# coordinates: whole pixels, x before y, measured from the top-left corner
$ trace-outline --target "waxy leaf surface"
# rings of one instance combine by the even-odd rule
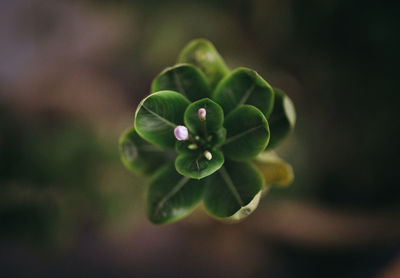
[[[167,68],[156,77],[152,84],[152,92],[155,92],[165,90],[170,90],[178,92],[182,94],[186,97],[191,101],[195,101],[204,98],[211,97],[211,90],[209,86],[206,78],[204,74],[194,66],[187,64],[179,64],[172,67]]]
[[[119,143],[119,148],[121,159],[125,167],[137,174],[151,174],[162,166],[167,160],[167,155],[163,150],[156,146],[151,144],[143,139],[138,135],[134,129],[130,129],[125,132],[121,137]]]
[[[245,68],[239,68],[234,71],[224,78],[218,85],[213,96],[214,100],[221,105],[224,110],[225,115],[241,105],[246,104],[252,105],[256,107],[267,117],[269,116],[272,111],[274,102],[274,92],[272,88],[258,73],[253,70]]]
[[[149,186],[147,196],[147,213],[150,220],[156,224],[165,224],[176,221],[188,215],[202,198],[204,189],[204,180],[195,180],[181,175],[177,172],[173,163],[171,163],[158,171],[152,179]]]
[[[207,98],[196,101],[189,105],[186,110],[184,116],[184,120],[185,124],[189,131],[205,138],[212,133],[217,131],[223,127],[224,115],[222,108],[218,104],[211,100]],[[202,122],[199,118],[198,113],[199,108],[205,108],[206,112],[206,120]]]
[[[224,218],[233,216],[243,208],[249,205],[259,192],[262,190],[264,182],[262,177],[258,170],[249,162],[236,162],[227,160],[220,170],[212,175],[206,178],[206,187],[203,200],[204,205],[207,211],[212,215],[219,218]],[[255,205],[241,212],[235,220],[239,220],[239,218],[243,218],[250,214],[255,209]]]
[[[248,105],[244,105],[237,108],[228,115],[225,120],[224,125],[227,130],[227,134],[226,139],[222,145],[222,149],[225,155],[230,158],[236,160],[246,160],[254,157],[264,150],[268,143],[270,134],[269,130],[268,123],[261,111],[253,106]]]
[[[193,65],[197,67],[205,74],[212,89],[214,89],[217,85],[220,80],[230,72],[224,61],[211,42],[207,40],[203,39],[198,39],[190,42],[182,51],[178,59],[178,63],[188,63]]]
[[[182,94],[172,91],[159,91],[161,92],[154,93],[145,98],[139,105],[136,112],[135,121],[135,129],[140,136],[151,143],[164,148],[174,148],[176,141],[174,134],[174,128],[178,125],[183,125],[183,115],[186,108],[189,104],[189,102]]]
[[[208,176],[212,174],[216,171],[223,165],[224,161],[224,157],[221,151],[217,150],[209,150],[212,156],[211,160],[206,159],[203,150],[199,150],[188,153],[182,153],[176,158],[175,165],[178,172],[183,175],[195,179],[201,179]]]
[[[290,98],[282,91],[278,89],[274,89],[275,93],[275,102],[273,111],[268,120],[271,133],[270,143],[267,147],[267,150],[271,150],[284,140],[290,133],[293,129],[295,125],[296,119],[296,115],[294,105]]]

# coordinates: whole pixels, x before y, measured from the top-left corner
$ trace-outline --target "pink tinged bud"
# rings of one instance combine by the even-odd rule
[[[174,134],[176,139],[180,141],[182,141],[187,140],[189,136],[188,135],[188,130],[185,126],[179,125],[174,130]]]
[[[206,109],[202,108],[201,107],[198,111],[198,116],[201,121],[207,120],[206,119]]]

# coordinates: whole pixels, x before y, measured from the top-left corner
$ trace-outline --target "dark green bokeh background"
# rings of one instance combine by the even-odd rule
[[[240,1],[166,1],[90,0],[84,1],[4,0],[0,5],[0,277],[25,277],[29,275],[47,277],[289,277],[399,277],[400,207],[398,117],[399,34],[398,3],[394,1],[327,1],[262,0]],[[117,139],[124,129],[131,126],[136,105],[149,93],[152,79],[163,69],[174,64],[179,52],[188,41],[200,37],[207,38],[213,42],[232,70],[242,65],[254,69],[272,85],[283,89],[294,101],[297,111],[296,132],[277,150],[294,168],[296,180],[289,188],[273,188],[263,200],[258,210],[243,223],[229,226],[207,218],[200,212],[179,223],[164,227],[153,227],[145,218],[143,198],[145,179],[132,174],[123,168],[118,156]]]

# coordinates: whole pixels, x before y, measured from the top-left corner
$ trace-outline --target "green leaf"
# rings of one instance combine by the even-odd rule
[[[223,127],[224,116],[222,108],[218,104],[211,100],[207,98],[196,101],[189,105],[186,110],[184,114],[184,121],[186,126],[189,130],[191,132],[207,138],[208,135],[217,131]],[[202,122],[199,118],[198,113],[199,108],[204,108],[206,111],[206,120]]]
[[[176,171],[173,162],[158,171],[153,178],[150,183],[147,195],[147,213],[150,221],[156,224],[167,224],[178,220],[188,215],[202,198],[204,190],[204,180],[195,180],[181,175]]]
[[[206,187],[203,200],[206,210],[212,215],[219,218],[231,217],[235,215],[234,220],[239,220],[249,215],[256,207],[258,203],[259,195],[257,198],[263,187],[263,180],[261,175],[257,169],[249,162],[236,162],[227,160],[224,165],[219,171],[206,179]],[[253,204],[249,204],[254,200]]]
[[[190,42],[182,51],[178,59],[178,63],[187,63],[192,64],[197,67],[205,74],[208,79],[211,89],[215,88],[220,80],[230,72],[224,61],[211,42],[207,40],[203,39],[197,39]]]
[[[225,141],[227,132],[225,128],[220,128],[216,133],[215,132],[211,141],[211,145],[216,146],[220,145]]]
[[[224,125],[227,130],[227,137],[222,146],[222,149],[225,155],[230,158],[236,160],[246,160],[254,157],[264,150],[268,143],[270,134],[269,130],[268,123],[261,111],[250,105],[244,105],[237,108],[226,117]]]
[[[119,148],[121,160],[125,167],[137,174],[144,174],[146,175],[151,174],[158,169],[167,161],[167,157],[164,151],[158,147],[149,143],[141,138],[136,132],[133,128],[123,133],[119,141]]]
[[[173,91],[159,91],[161,92],[154,93],[145,98],[139,105],[136,112],[135,121],[135,129],[140,136],[151,143],[164,148],[174,148],[176,140],[174,136],[174,128],[178,125],[183,124],[183,115],[186,108],[189,104],[189,101],[182,95]]]
[[[258,73],[253,70],[245,68],[239,68],[234,71],[223,79],[218,85],[212,98],[221,105],[226,115],[237,107],[247,103],[256,107],[267,117],[269,116],[272,111],[274,102],[274,92],[272,88]]]
[[[292,166],[279,157],[273,150],[268,152],[264,152],[257,156],[253,161],[258,169],[262,174],[267,185],[271,185],[272,184],[280,186],[286,186],[292,183],[294,179],[294,175]]]
[[[218,150],[209,150],[212,156],[211,160],[207,160],[202,149],[194,152],[181,153],[177,158],[175,162],[175,166],[177,171],[181,174],[188,177],[195,179],[201,179],[212,174],[219,169],[223,165],[224,161],[224,157],[222,153]]]
[[[294,128],[296,120],[296,115],[294,105],[290,98],[282,91],[275,88],[275,102],[273,111],[268,120],[270,128],[271,134],[270,142],[268,146],[267,145],[267,150],[270,150],[274,148],[286,138]]]
[[[154,80],[152,84],[152,92],[155,92],[163,90],[170,90],[178,92],[182,94],[186,97],[191,101],[194,101],[203,98],[211,97],[211,90],[208,84],[208,82],[204,74],[199,70],[193,66],[188,64],[179,64],[172,67],[167,68],[157,76]]]

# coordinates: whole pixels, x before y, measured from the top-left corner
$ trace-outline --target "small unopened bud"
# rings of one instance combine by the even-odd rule
[[[197,144],[191,144],[187,147],[189,148],[187,149],[194,150],[198,148]]]
[[[207,160],[211,160],[212,158],[212,154],[208,151],[206,149],[206,152],[205,150],[203,154],[204,156]]]
[[[206,119],[206,109],[202,108],[201,107],[198,111],[198,116],[201,121],[205,121]]]
[[[188,129],[184,126],[178,125],[174,130],[174,134],[176,139],[180,141],[183,141],[188,139],[189,138]]]

